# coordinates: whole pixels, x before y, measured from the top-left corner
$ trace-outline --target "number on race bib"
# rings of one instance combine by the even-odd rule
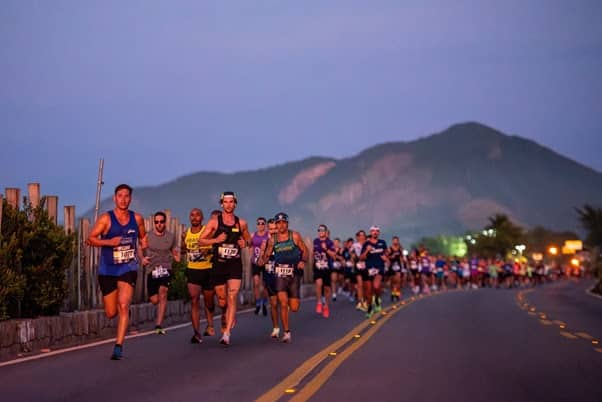
[[[356,266],[357,269],[362,270],[366,268],[366,265],[364,261],[361,261],[357,263]]]
[[[315,265],[317,269],[324,269],[328,268],[328,263],[327,261],[319,260],[317,261],[316,261]]]
[[[160,278],[167,277],[170,275],[168,270],[162,266],[158,266],[153,269],[152,273],[151,273],[153,278]]]
[[[122,246],[118,246],[113,248],[113,264],[122,264],[127,263],[135,259],[135,250],[129,245],[124,245]]]
[[[286,265],[277,265],[275,268],[276,275],[280,277],[284,277],[291,276],[294,274],[294,269],[292,266]]]
[[[379,269],[377,268],[370,268],[368,271],[369,276],[375,276],[379,274]]]
[[[397,271],[396,272],[400,271],[401,267],[400,268],[400,264],[396,263],[394,263],[392,267],[393,271]]]
[[[218,254],[221,258],[226,259],[230,259],[238,257],[239,253],[239,250],[235,245],[231,244],[222,244],[222,245],[218,247]]]

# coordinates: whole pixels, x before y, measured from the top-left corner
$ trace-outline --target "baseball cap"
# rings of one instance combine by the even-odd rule
[[[369,230],[370,231],[380,231],[380,227],[376,225],[372,225]]]
[[[274,220],[277,222],[279,221],[283,221],[288,222],[289,220],[289,218],[287,214],[283,212],[280,212],[274,216]]]

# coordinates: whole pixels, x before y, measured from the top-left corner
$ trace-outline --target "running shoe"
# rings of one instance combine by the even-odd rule
[[[215,335],[215,331],[214,327],[210,326],[207,326],[203,334],[203,336],[213,336]]]
[[[273,328],[271,335],[270,335],[272,339],[278,339],[280,333],[280,329],[278,328]]]
[[[160,325],[156,325],[154,330],[157,335],[166,335],[166,331]]]
[[[260,310],[261,310],[261,304],[257,303],[256,304],[254,314],[257,315],[258,315]]]
[[[369,319],[371,318],[373,314],[372,305],[371,305],[367,308],[366,313],[366,318]]]
[[[378,313],[382,311],[382,308],[380,304],[375,304],[373,309],[375,313]]]
[[[357,303],[355,308],[357,309],[355,310],[362,310],[362,303],[361,301],[357,301],[359,302]]]
[[[329,316],[329,309],[328,305],[324,305],[323,310],[323,316],[324,318],[328,318]]]
[[[291,343],[291,335],[290,331],[285,331],[283,337],[281,339],[282,342],[285,343]]]
[[[318,302],[316,305],[316,313],[318,314],[322,314],[323,310],[323,306],[322,303]]]
[[[230,343],[230,334],[228,333],[224,333],[222,336],[222,337],[219,342],[220,344],[228,346]]]
[[[115,345],[114,348],[113,352],[110,358],[112,360],[121,360],[123,356],[122,353],[122,346],[118,345]]]
[[[199,344],[203,342],[201,335],[197,332],[195,332],[190,340],[190,343],[193,344]]]
[[[331,298],[333,302],[336,302],[337,298],[337,296],[334,292]]]

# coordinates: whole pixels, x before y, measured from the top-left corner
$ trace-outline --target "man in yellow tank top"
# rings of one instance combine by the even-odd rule
[[[198,241],[205,227],[202,225],[203,217],[202,211],[198,208],[194,208],[189,212],[190,228],[187,229],[183,236],[182,248],[187,258],[187,268],[186,272],[187,280],[187,286],[191,301],[191,321],[194,333],[191,339],[191,343],[202,343],[202,337],[200,331],[200,295],[202,290],[204,302],[204,308],[207,320],[207,327],[202,335],[211,336],[215,335],[215,331],[213,325],[213,318],[215,307],[214,298],[215,294],[211,280],[212,262],[212,248],[209,246],[199,246]]]

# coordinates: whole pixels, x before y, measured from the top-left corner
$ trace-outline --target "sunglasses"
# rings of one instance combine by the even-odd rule
[[[164,224],[165,222],[165,220],[155,220],[154,223],[157,224]]]
[[[263,222],[257,222],[257,225],[264,225],[267,223]]]
[[[325,232],[328,230],[324,229],[318,229],[318,232]]]

